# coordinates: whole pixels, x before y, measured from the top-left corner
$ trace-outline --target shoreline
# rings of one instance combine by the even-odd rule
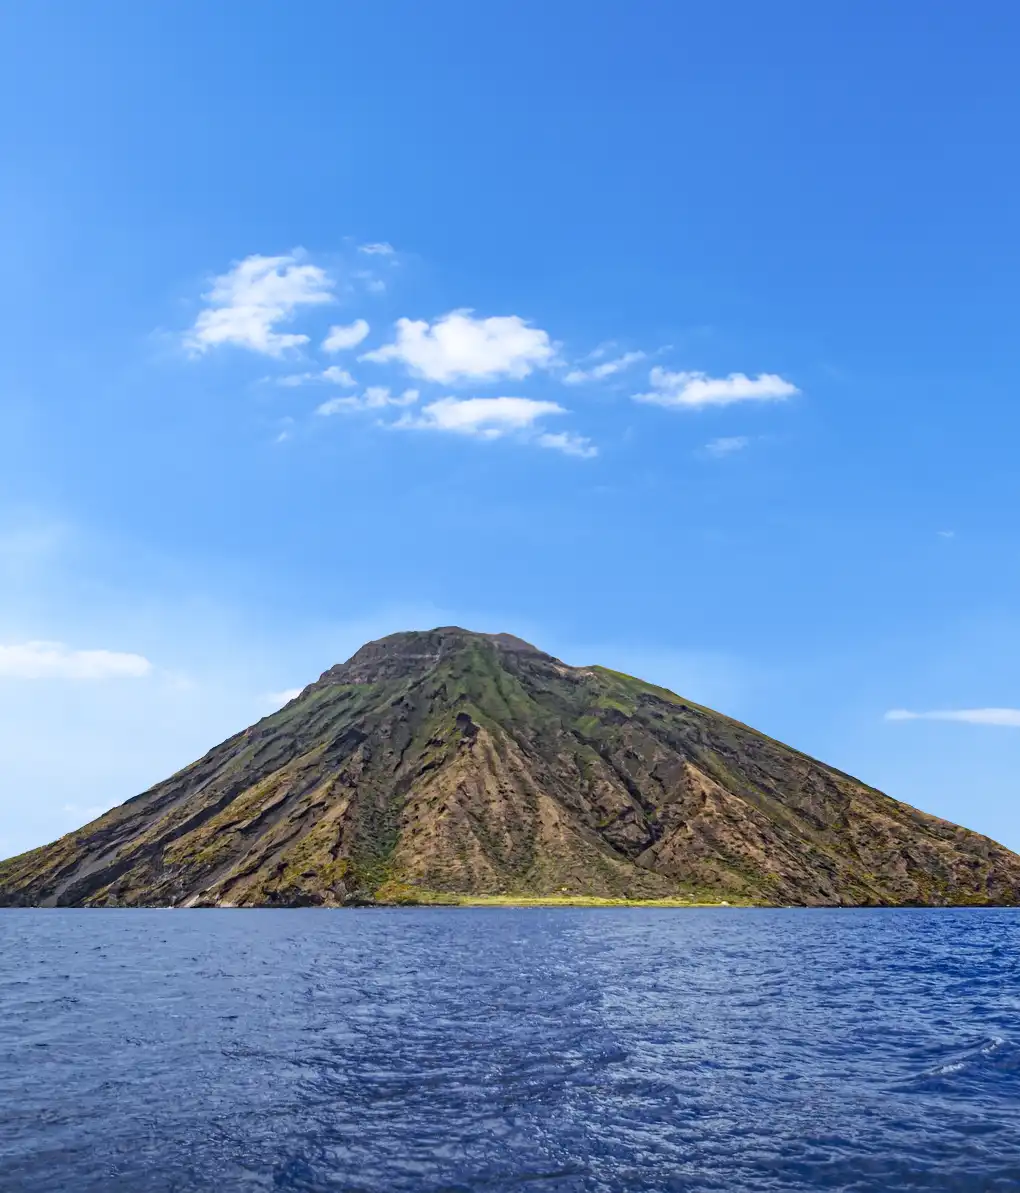
[[[438,907],[506,907],[517,908],[540,907],[657,907],[669,908],[763,906],[749,901],[736,902],[724,900],[700,899],[695,897],[675,896],[655,898],[631,898],[606,896],[559,894],[543,895],[510,894],[492,895],[476,895],[429,891],[402,891],[393,898],[381,897],[366,906],[394,907],[399,906]]]
[[[784,904],[748,901],[704,900],[678,898],[636,899],[590,896],[460,896],[436,893],[417,898],[369,899],[342,902],[271,902],[255,904],[215,903],[204,902],[171,904],[159,903],[50,905],[37,903],[0,903],[0,911],[144,911],[148,910],[187,911],[225,910],[230,911],[283,911],[298,910],[331,911],[412,908],[504,908],[513,909],[546,908],[637,908],[763,910],[912,911],[972,911],[1005,910],[1020,912],[1020,903],[988,903],[816,904]]]

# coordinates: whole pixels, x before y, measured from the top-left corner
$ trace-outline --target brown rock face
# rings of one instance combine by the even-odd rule
[[[426,898],[435,893],[536,895],[564,893],[639,898],[674,896],[802,905],[1013,904],[1020,902],[1020,858],[989,839],[906,806],[733,720],[638,680],[599,667],[571,668],[511,635],[482,635],[451,627],[397,635],[365,645],[350,660],[327,671],[283,709],[230,739],[176,775],[51,845],[0,863],[0,905],[183,906],[337,905],[374,900]]]

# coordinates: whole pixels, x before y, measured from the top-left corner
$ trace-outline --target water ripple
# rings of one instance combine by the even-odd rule
[[[1020,914],[1011,911],[461,910],[330,912],[0,912],[0,1188],[7,1193],[243,1193],[282,1189],[307,1193],[748,1193],[1020,1190]]]

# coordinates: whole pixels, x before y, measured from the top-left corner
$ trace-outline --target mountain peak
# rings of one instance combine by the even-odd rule
[[[374,683],[422,672],[454,653],[480,646],[487,647],[503,653],[528,654],[543,658],[549,658],[531,644],[509,633],[483,633],[456,626],[444,626],[422,631],[402,631],[367,643],[346,661],[335,665],[321,675],[318,685],[341,683]]]

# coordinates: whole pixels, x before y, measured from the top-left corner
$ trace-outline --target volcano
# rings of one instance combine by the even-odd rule
[[[649,683],[602,667],[571,667],[510,634],[489,635],[449,627],[393,635],[364,646],[345,663],[332,667],[280,710],[221,744],[176,774],[56,842],[0,863],[0,906],[293,906],[455,901],[472,897],[562,897],[825,906],[1000,905],[1020,903],[1020,857],[985,837],[917,810],[746,726]]]

